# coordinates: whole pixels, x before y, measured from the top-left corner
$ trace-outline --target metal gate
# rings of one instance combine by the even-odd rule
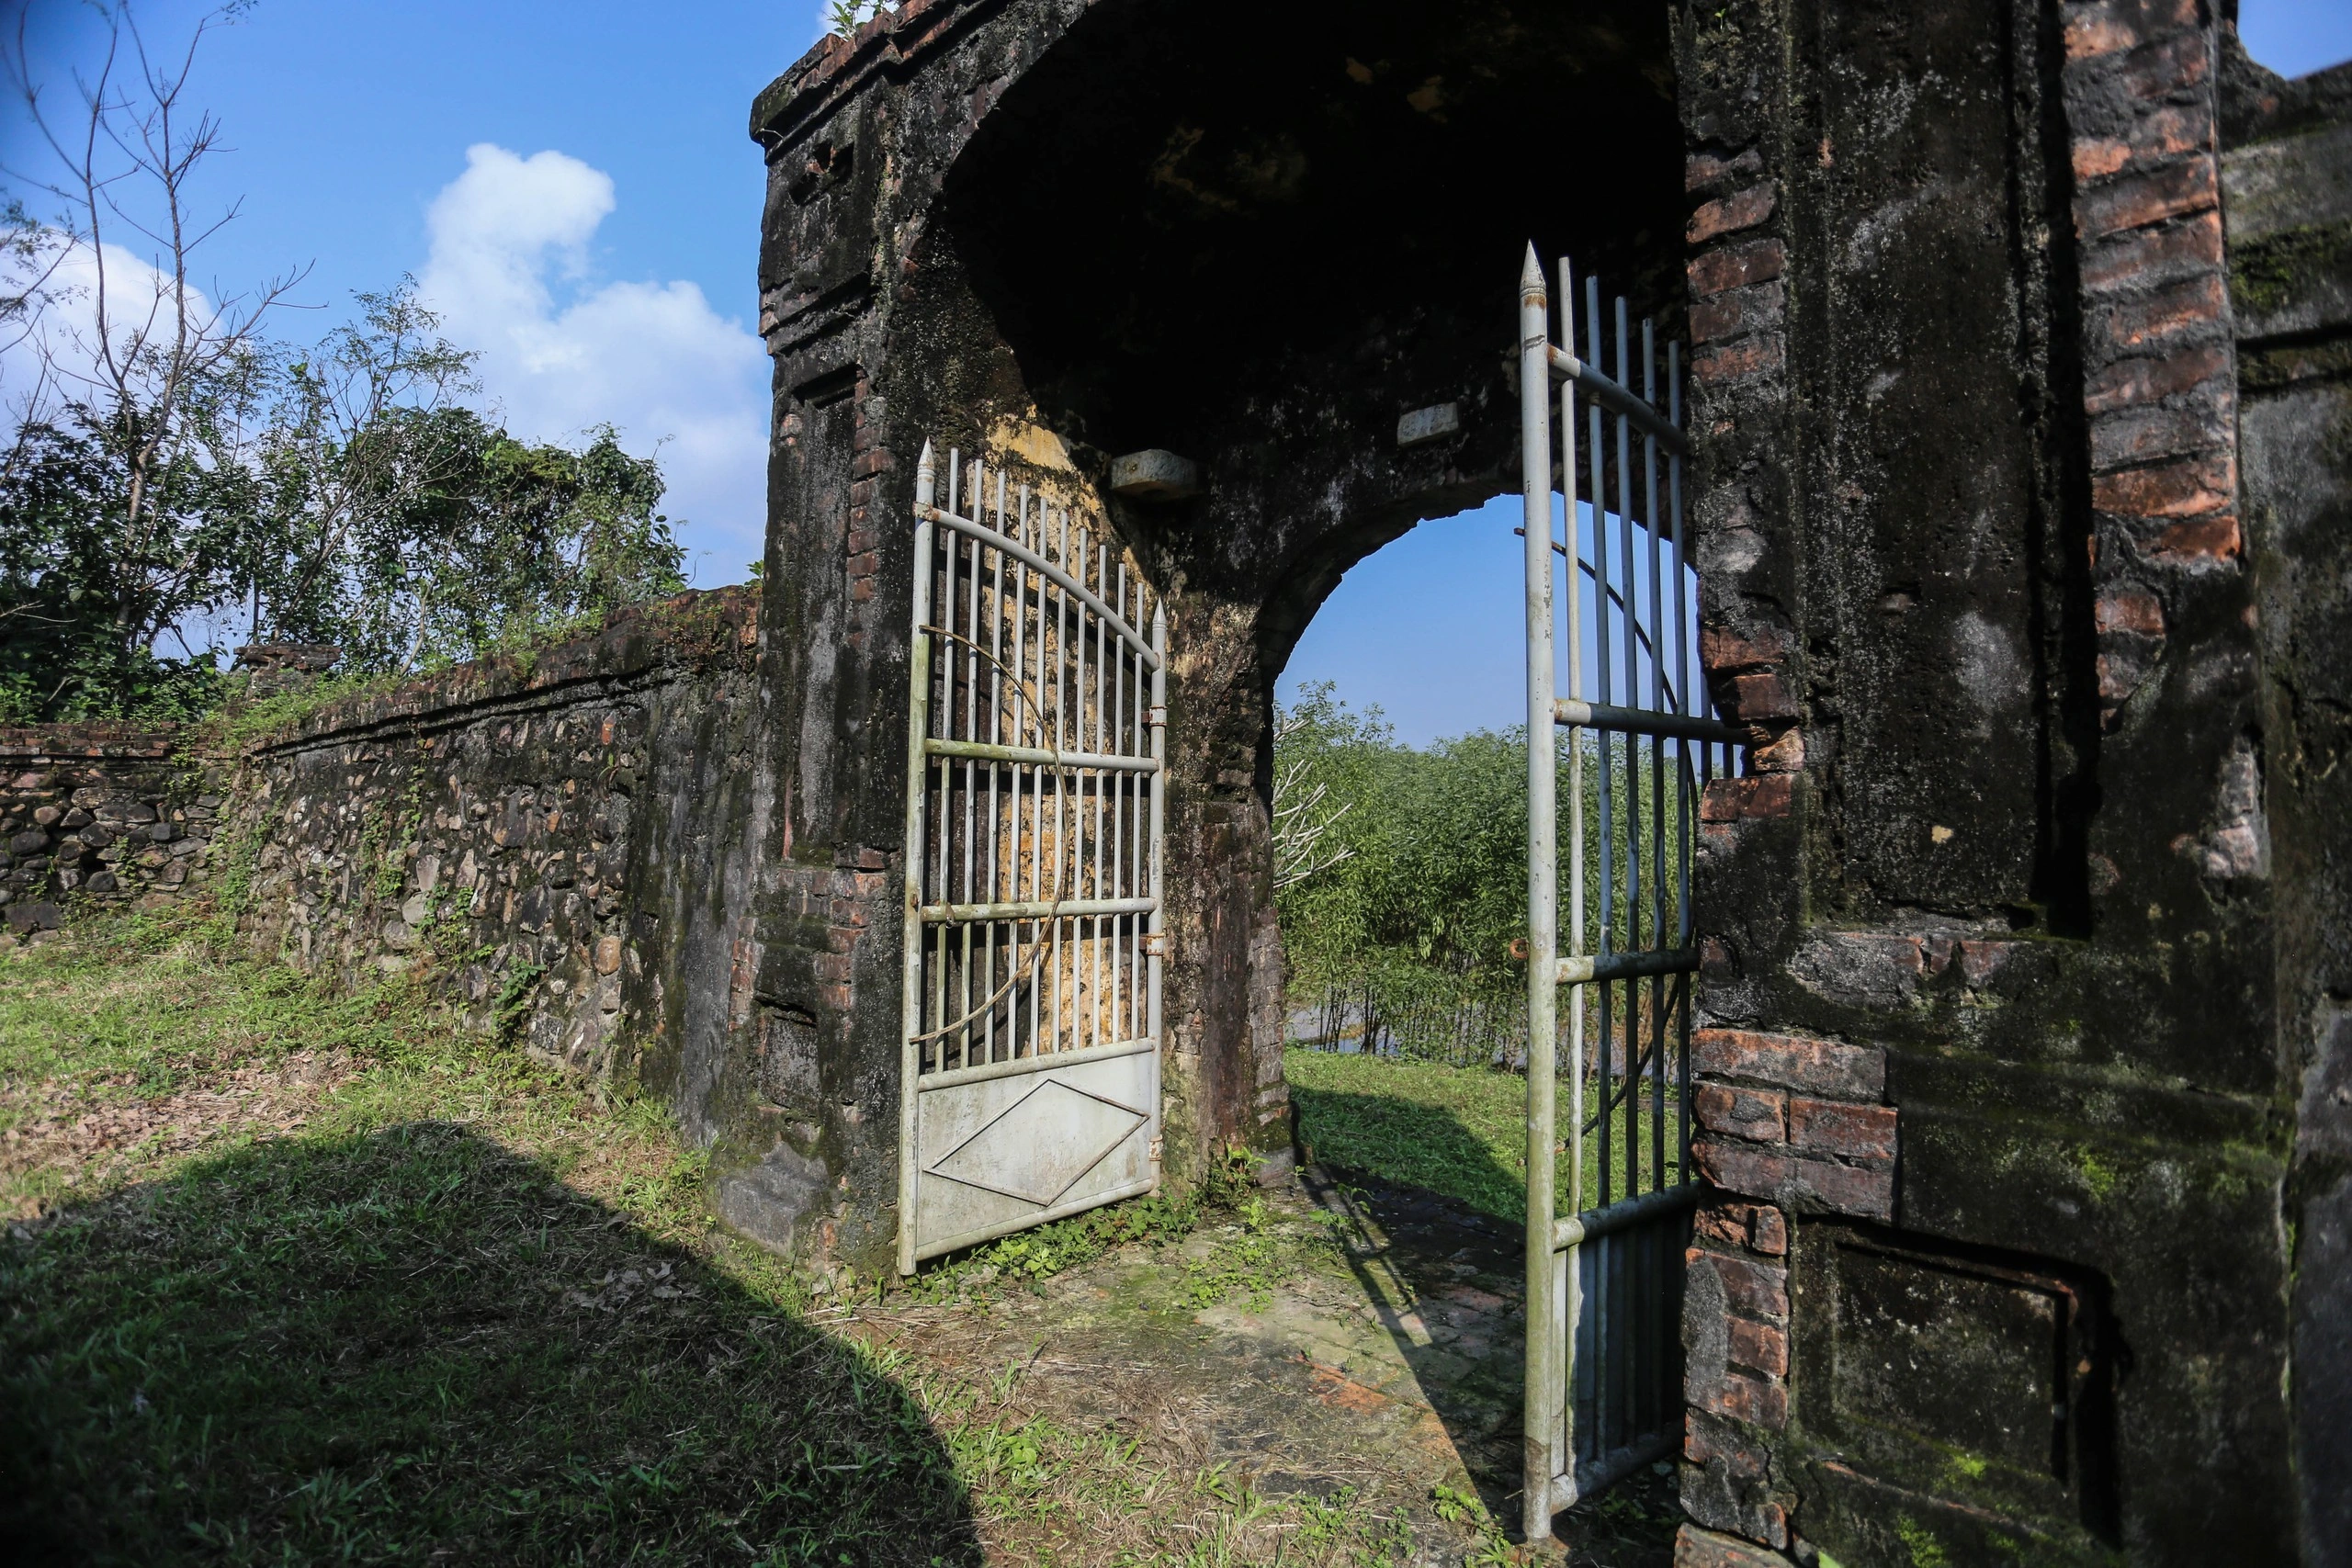
[[[1559,265],[1561,334],[1554,343],[1546,279],[1531,245],[1520,289],[1529,738],[1566,732],[1566,854],[1557,841],[1557,745],[1529,745],[1528,1337],[1525,1397],[1525,1528],[1530,1540],[1549,1537],[1553,1514],[1679,1448],[1682,1426],[1680,1319],[1683,1259],[1699,1189],[1691,1172],[1689,1054],[1691,995],[1690,857],[1699,794],[1743,738],[1713,717],[1702,694],[1684,529],[1679,345],[1658,355],[1652,322],[1642,321],[1634,356],[1624,299],[1613,302],[1614,376],[1605,375],[1600,288],[1586,281],[1587,355],[1577,357],[1568,265]],[[1566,696],[1555,693],[1555,569],[1566,570]],[[1552,389],[1556,382],[1566,540],[1553,524]],[[1555,1125],[1556,1047],[1565,1032],[1570,1126],[1563,1141]],[[1569,888],[1563,954],[1557,890],[1564,861]],[[1555,1205],[1556,1155],[1566,1157],[1566,1205]],[[1579,526],[1578,478],[1589,496],[1589,528]],[[1577,465],[1581,411],[1587,467]],[[1566,1032],[1555,1010],[1566,987]]]
[[[981,461],[948,453],[942,507],[934,453],[926,444],[918,470],[907,789],[899,1269],[910,1274],[920,1260],[1157,1188],[1159,1179],[1165,615],[1157,596],[1102,528]]]

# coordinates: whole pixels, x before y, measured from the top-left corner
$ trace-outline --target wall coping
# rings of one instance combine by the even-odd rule
[[[247,742],[243,750],[254,755],[296,749],[396,724],[451,718],[462,720],[501,702],[541,697],[588,682],[630,681],[664,667],[702,668],[727,659],[747,664],[757,639],[760,586],[753,583],[687,592],[616,611],[599,632],[522,656],[505,655],[458,665],[385,689],[356,693],[327,704]]]

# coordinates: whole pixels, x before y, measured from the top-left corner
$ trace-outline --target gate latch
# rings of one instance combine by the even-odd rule
[[[1165,959],[1169,954],[1168,932],[1163,931],[1150,931],[1144,934],[1142,941],[1142,951],[1147,957]]]
[[[1167,721],[1165,706],[1155,705],[1147,709],[1147,724],[1153,728],[1165,728]]]

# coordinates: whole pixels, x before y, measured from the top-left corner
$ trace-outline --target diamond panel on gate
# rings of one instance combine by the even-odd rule
[[[1148,1119],[1142,1113],[1050,1079],[1015,1103],[930,1169],[932,1173],[1045,1206],[1050,1205]]]

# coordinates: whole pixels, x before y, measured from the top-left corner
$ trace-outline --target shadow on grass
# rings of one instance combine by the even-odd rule
[[[362,1561],[977,1564],[981,1555],[967,1499],[944,1451],[912,1400],[849,1345],[828,1337],[769,1299],[555,1181],[546,1168],[458,1125],[424,1122],[340,1140],[273,1142],[218,1157],[0,1240],[0,1555],[20,1562]]]
[[[1524,1177],[1496,1160],[1489,1142],[1449,1109],[1400,1097],[1313,1089],[1291,1084],[1296,1127],[1322,1167],[1348,1182],[1306,1181],[1309,1194],[1374,1244],[1348,1248],[1350,1266],[1466,1468],[1488,1512],[1519,1535],[1524,1362]],[[1682,1515],[1672,1480],[1645,1471],[1558,1517],[1555,1527],[1575,1562],[1607,1562],[1614,1568],[1667,1568]],[[1423,1332],[1407,1327],[1394,1281],[1462,1278],[1466,1269],[1482,1292],[1506,1299],[1471,1342],[1437,1343],[1427,1335],[1432,1303],[1423,1288],[1414,1314]]]

